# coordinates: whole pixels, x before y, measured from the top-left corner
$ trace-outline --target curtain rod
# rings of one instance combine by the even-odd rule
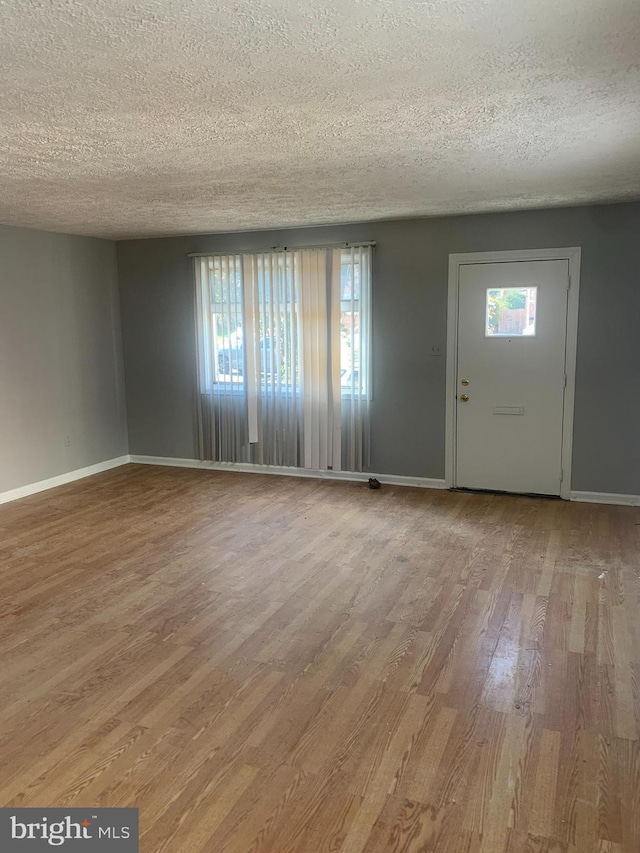
[[[293,251],[313,249],[326,249],[341,248],[345,249],[354,248],[372,247],[376,245],[375,241],[360,241],[358,242],[334,243],[327,244],[292,246],[274,246],[266,248],[256,249],[233,250],[204,252],[193,252],[187,253],[187,257],[212,257],[226,255],[258,254],[279,251]]]

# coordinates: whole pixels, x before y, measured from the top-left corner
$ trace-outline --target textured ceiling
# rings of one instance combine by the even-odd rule
[[[640,198],[640,2],[631,0],[181,0],[0,0],[0,222],[89,235],[120,237],[192,233],[624,200]]]

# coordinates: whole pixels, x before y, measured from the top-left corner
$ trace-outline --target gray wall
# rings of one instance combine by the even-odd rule
[[[128,453],[115,243],[106,241],[0,226],[0,493]],[[65,435],[71,438],[71,446],[65,446]]]
[[[192,266],[188,251],[234,250],[357,240],[376,240],[374,284],[374,397],[372,415],[372,468],[375,472],[441,478],[444,474],[446,304],[449,253],[570,246],[582,246],[582,265],[572,488],[579,490],[640,494],[640,402],[638,377],[640,348],[640,204],[628,204],[373,223],[282,231],[241,233],[129,241],[118,244],[130,449],[133,454],[192,458],[197,457],[195,419],[195,366]],[[442,347],[443,357],[427,356],[432,344]]]

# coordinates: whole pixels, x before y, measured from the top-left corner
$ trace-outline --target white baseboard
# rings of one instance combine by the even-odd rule
[[[605,504],[631,506],[640,506],[640,495],[622,494],[594,492],[580,491],[572,491],[570,499],[573,501],[580,502]]]
[[[409,476],[322,470],[279,466],[261,465],[246,463],[227,463],[203,461],[188,459],[130,455],[129,460],[133,463],[234,472],[266,474],[286,476],[348,481],[365,482],[371,477],[375,477],[384,484],[434,489],[447,489],[444,479],[421,478]]]
[[[136,464],[147,464],[171,467],[192,468],[199,468],[206,464],[196,459],[165,457],[160,457],[141,455],[129,455],[129,462]]]
[[[125,455],[0,493],[0,505],[130,463],[234,472],[266,474],[284,476],[362,482],[373,476],[385,484],[432,489],[448,489],[445,479],[412,477],[413,476],[335,471],[242,463],[219,463],[186,458],[181,458],[129,455]],[[570,501],[625,506],[640,506],[640,495],[579,491],[570,491]]]
[[[130,461],[130,457],[125,455],[79,469],[0,493],[0,504],[13,501],[93,475],[126,464]]]

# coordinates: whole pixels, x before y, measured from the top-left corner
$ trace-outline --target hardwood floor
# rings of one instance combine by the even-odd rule
[[[0,690],[0,804],[16,806],[138,806],[143,853],[637,853],[640,849],[640,560],[640,509],[397,488],[372,491],[359,484],[131,466],[0,507]]]

